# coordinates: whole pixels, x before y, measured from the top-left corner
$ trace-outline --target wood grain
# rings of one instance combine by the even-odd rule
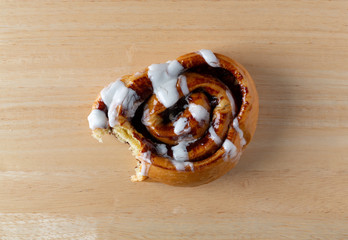
[[[348,1],[225,1],[77,2],[0,1],[0,239],[247,239],[348,239],[348,202],[348,5]],[[208,48],[236,59],[248,69],[256,82],[260,97],[260,118],[255,137],[242,158],[239,165],[225,176],[209,184],[194,188],[179,188],[148,182],[135,184],[129,181],[135,162],[127,148],[110,137],[101,145],[91,138],[86,118],[92,102],[101,88],[120,76],[140,70],[153,63],[159,63],[202,48]]]

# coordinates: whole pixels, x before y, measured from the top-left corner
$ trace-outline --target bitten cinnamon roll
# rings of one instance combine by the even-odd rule
[[[142,181],[148,178],[171,185],[194,186],[210,182],[225,174],[236,165],[255,132],[258,115],[258,95],[253,81],[248,72],[240,64],[229,58],[220,54],[215,54],[209,50],[200,51],[183,55],[175,60],[160,64],[153,64],[144,70],[118,79],[102,90],[94,103],[88,119],[93,136],[100,141],[103,134],[108,133],[114,135],[121,141],[129,144],[134,155],[138,161],[135,175],[131,177],[132,181]]]

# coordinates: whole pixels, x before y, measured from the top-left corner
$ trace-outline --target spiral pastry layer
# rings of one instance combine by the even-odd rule
[[[203,184],[211,181],[223,175],[235,166],[246,146],[250,141],[255,131],[258,115],[258,97],[254,83],[248,72],[238,63],[227,57],[204,49],[197,52],[186,54],[174,60],[161,64],[153,64],[141,72],[124,76],[103,89],[93,105],[88,121],[94,137],[101,141],[101,136],[105,133],[111,133],[123,142],[129,143],[138,163],[136,170],[136,175],[132,176],[132,181],[141,181],[147,178],[173,185],[192,186]]]

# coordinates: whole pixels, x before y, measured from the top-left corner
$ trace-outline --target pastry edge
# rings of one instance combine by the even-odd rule
[[[133,155],[136,157],[140,154],[141,145],[139,141],[132,137],[132,131],[129,129],[124,128],[120,126],[115,126],[114,128],[104,129],[98,128],[92,131],[92,137],[96,139],[98,142],[102,143],[102,137],[106,134],[108,133],[114,135],[120,142],[124,143],[128,143],[130,146],[130,151],[131,149]],[[135,174],[130,177],[131,181],[134,182],[138,182],[146,180],[148,177],[141,174],[141,169],[143,165],[139,162],[139,159],[135,168]]]

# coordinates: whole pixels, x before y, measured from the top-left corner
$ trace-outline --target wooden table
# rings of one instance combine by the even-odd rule
[[[348,226],[348,12],[348,1],[193,1],[109,2],[71,2],[1,1],[0,10],[0,239],[218,239],[348,239]],[[211,49],[236,59],[248,69],[256,82],[260,97],[260,117],[255,137],[243,156],[238,166],[223,177],[209,184],[194,188],[178,188],[156,183],[133,183],[128,180],[136,163],[125,144],[118,143],[113,137],[106,137],[104,144],[98,144],[90,135],[87,120],[91,105],[100,89],[120,76],[140,70],[153,63],[160,63],[203,48]]]

